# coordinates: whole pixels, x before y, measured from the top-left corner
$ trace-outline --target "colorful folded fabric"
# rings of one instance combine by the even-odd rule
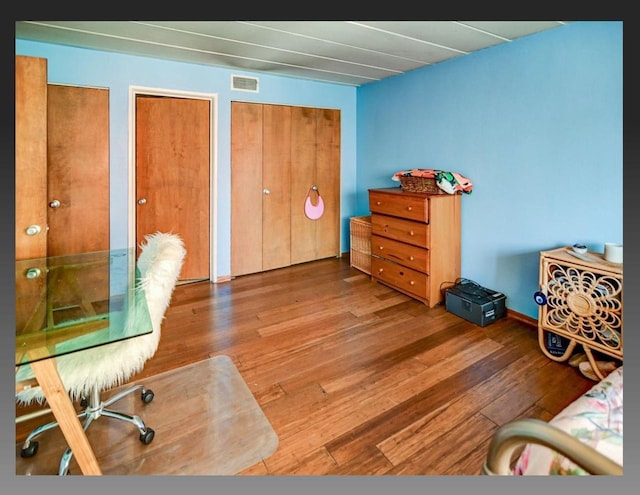
[[[397,172],[392,176],[392,180],[400,181],[400,177],[414,177],[435,179],[437,186],[442,190],[450,194],[461,192],[468,194],[472,193],[473,185],[471,180],[457,172],[452,172],[435,169],[410,169]]]
[[[395,173],[392,179],[398,181],[400,176],[409,177],[434,178],[438,170],[432,169],[411,169],[407,170],[403,170]]]

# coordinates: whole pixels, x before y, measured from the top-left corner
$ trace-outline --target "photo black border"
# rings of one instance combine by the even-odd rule
[[[370,476],[282,477],[166,477],[162,476],[144,477],[26,477],[15,475],[15,409],[10,394],[14,387],[12,375],[13,341],[7,330],[15,322],[14,255],[14,132],[14,83],[13,72],[15,49],[15,20],[32,19],[31,14],[4,21],[3,40],[5,70],[1,72],[4,79],[3,127],[1,134],[4,166],[0,167],[3,210],[5,214],[0,217],[0,296],[0,314],[4,323],[3,343],[0,347],[2,367],[0,414],[0,478],[7,493],[61,492],[66,494],[86,492],[111,494],[121,487],[131,494],[136,488],[142,492],[227,493],[231,490],[261,493],[318,493],[356,491],[360,493],[439,493],[449,490],[460,492],[464,489],[483,492],[538,493],[547,486],[553,490],[569,488],[580,494],[616,492],[630,493],[633,480],[638,474],[638,429],[636,425],[638,414],[638,331],[625,332],[625,384],[628,391],[626,404],[625,475],[621,477],[591,477],[585,480],[560,479],[556,477],[530,478],[469,476],[465,477],[421,476],[385,477]],[[625,20],[623,15],[604,17],[580,17],[580,19],[623,20],[625,59],[631,62],[624,74],[624,194],[625,294],[624,321],[632,331],[638,321],[638,289],[637,278],[638,262],[635,258],[638,246],[634,205],[640,180],[639,127],[637,121],[637,93],[640,87],[635,66],[638,22]],[[406,14],[381,14],[361,15],[344,11],[340,18],[422,18],[419,14],[414,17]],[[215,18],[223,19],[246,18],[244,14],[227,14]],[[73,18],[51,9],[50,18]],[[254,18],[284,18],[256,12]],[[438,13],[428,17],[446,19],[454,17]],[[571,14],[562,17],[562,12],[556,12],[552,18],[570,18]],[[603,177],[593,179],[606,181],[606,164],[603,164]],[[179,18],[171,13],[163,18]],[[38,18],[48,17],[39,11]],[[473,18],[487,18],[480,14]],[[521,14],[512,16],[521,20]]]

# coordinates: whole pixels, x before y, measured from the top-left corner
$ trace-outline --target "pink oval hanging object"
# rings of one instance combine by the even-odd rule
[[[318,190],[317,186],[312,186],[309,191],[306,197],[304,207],[305,216],[311,220],[317,220],[323,215],[324,211],[324,203],[322,198]],[[312,204],[311,195],[312,191],[315,191],[317,195],[317,199],[316,204]]]

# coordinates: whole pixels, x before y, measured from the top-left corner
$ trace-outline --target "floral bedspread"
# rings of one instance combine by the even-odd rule
[[[623,367],[620,366],[553,418],[549,423],[569,433],[602,453],[620,465],[623,466]],[[546,447],[540,445],[528,444],[519,457],[513,471],[515,475],[583,475],[589,474],[568,459]]]

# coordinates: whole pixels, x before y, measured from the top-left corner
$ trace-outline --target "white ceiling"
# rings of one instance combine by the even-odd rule
[[[15,33],[16,38],[201,64],[255,72],[356,86],[386,78],[563,25],[564,21],[17,21]]]

